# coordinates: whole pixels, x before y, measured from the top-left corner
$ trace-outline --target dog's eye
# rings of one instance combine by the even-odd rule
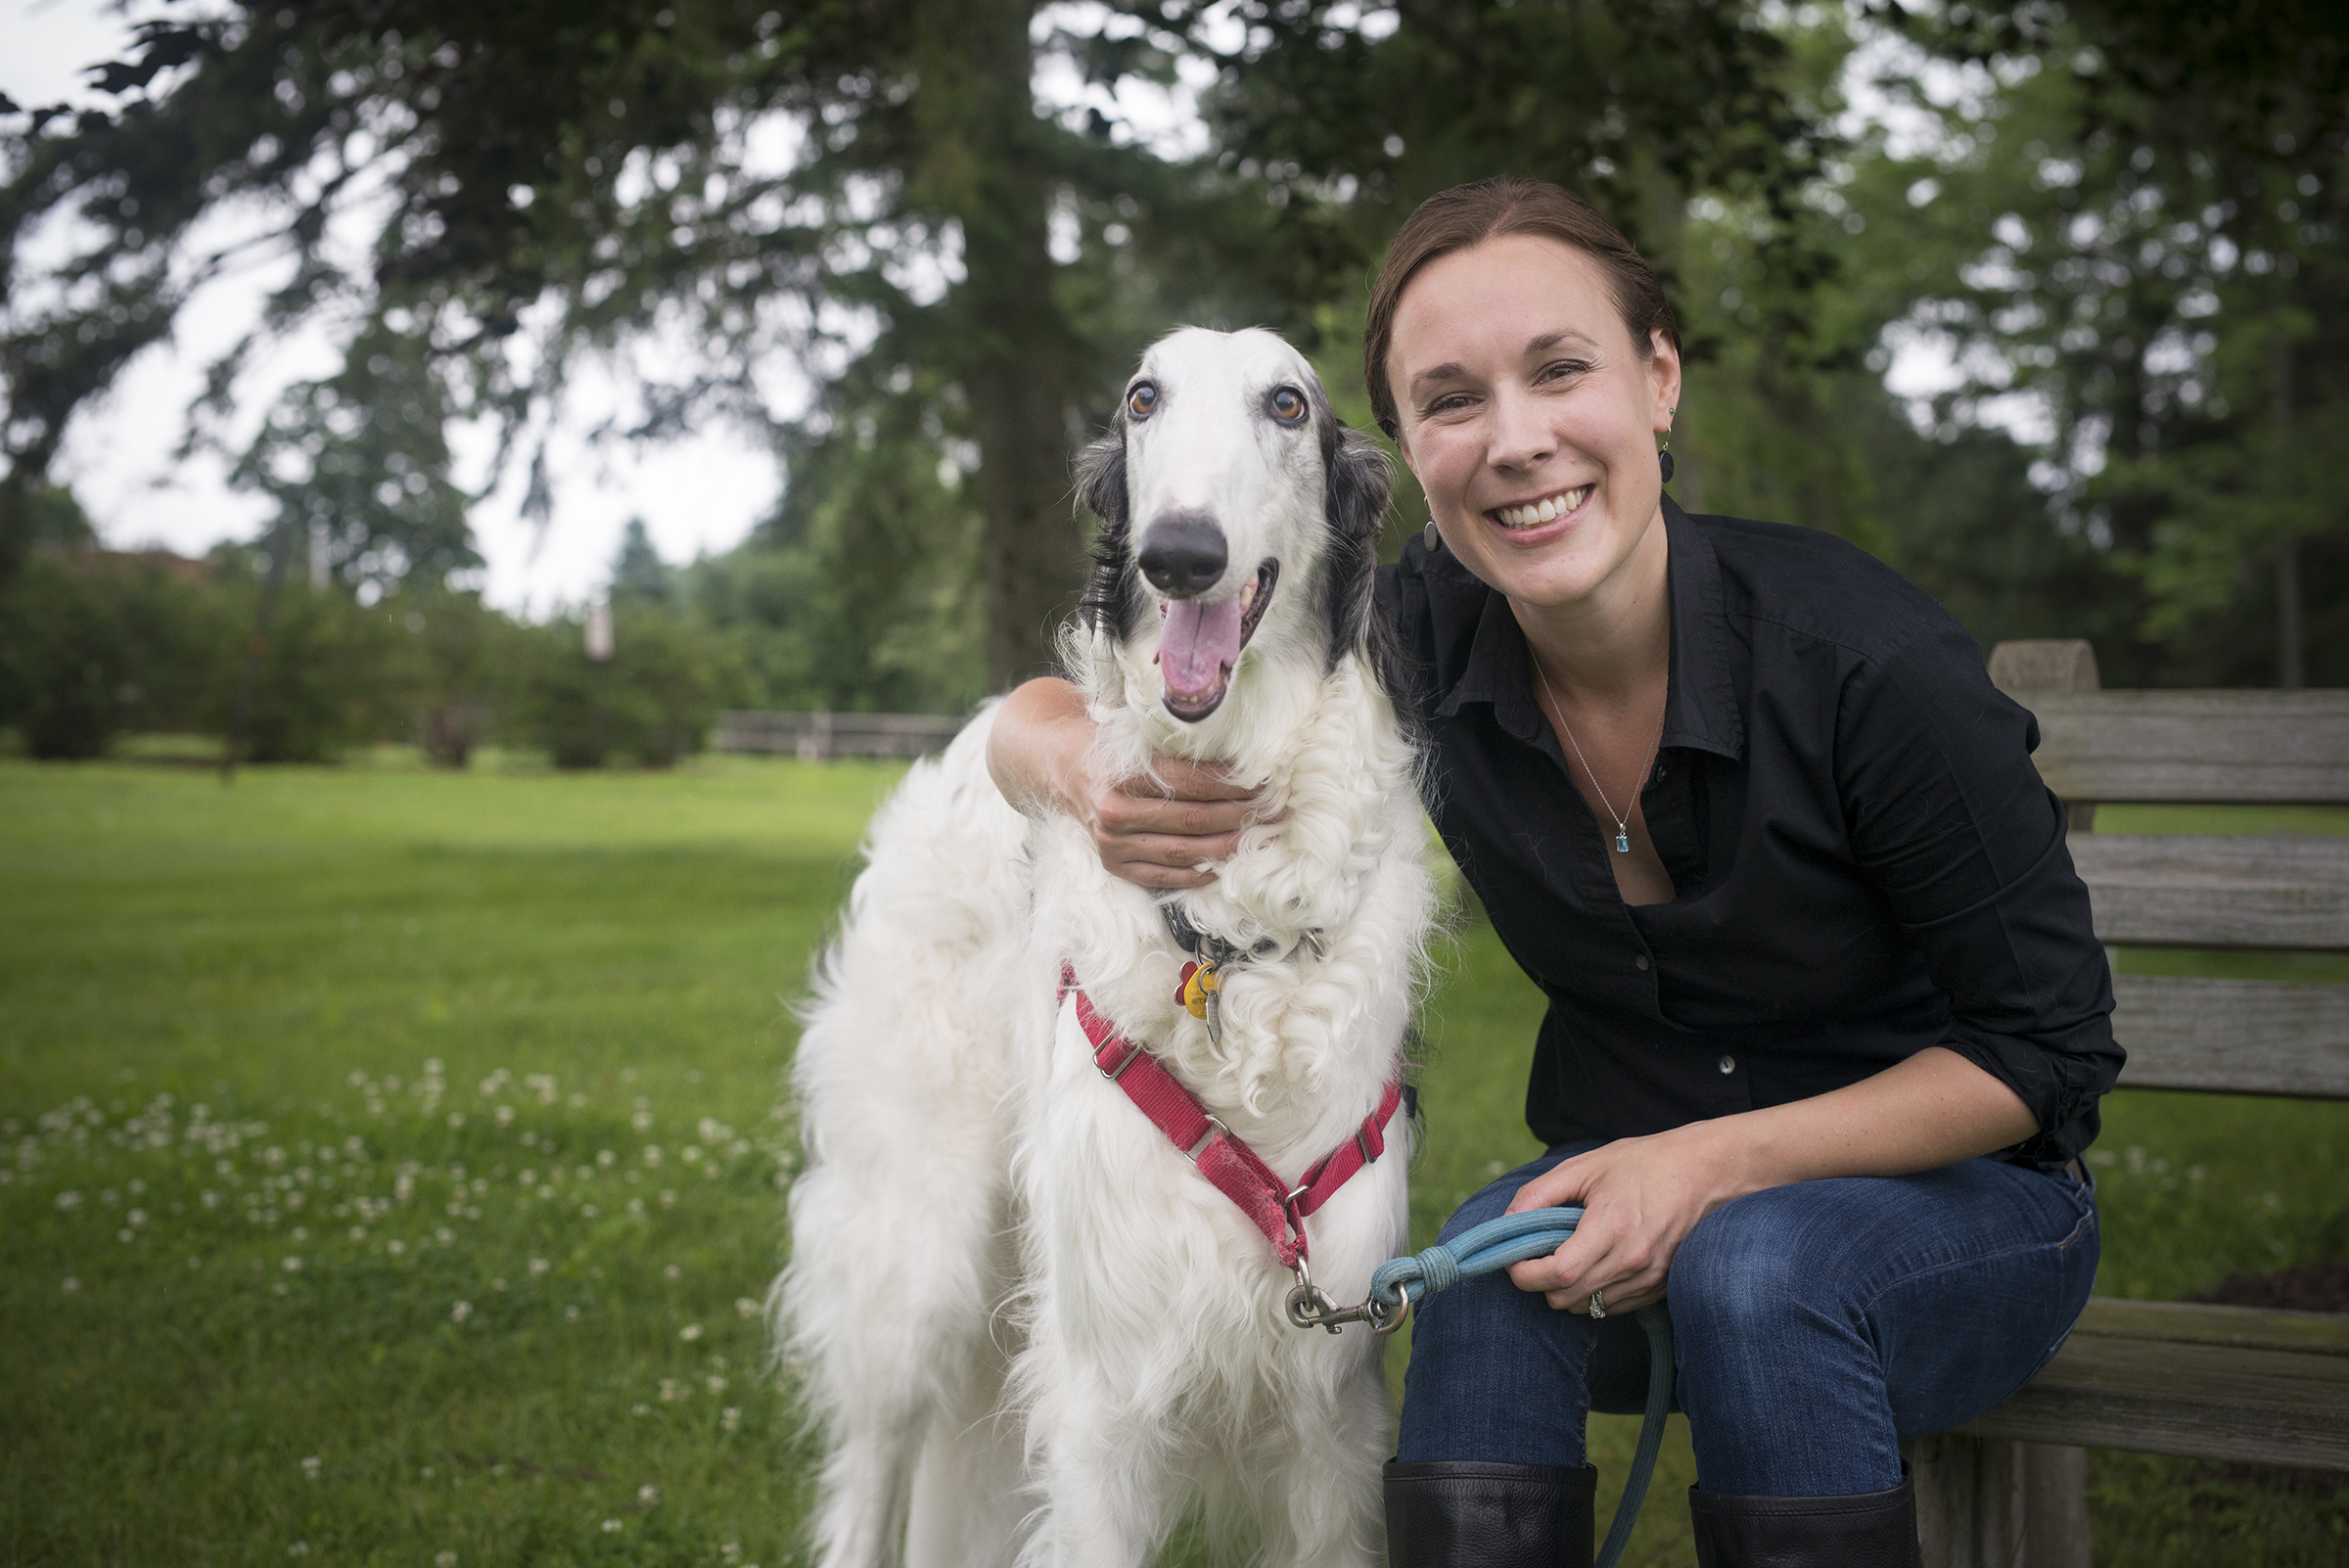
[[[1308,404],[1302,393],[1295,388],[1284,386],[1274,389],[1269,399],[1269,407],[1275,419],[1286,425],[1297,425],[1303,421],[1308,411]]]
[[[1128,398],[1128,411],[1133,418],[1142,419],[1149,417],[1154,411],[1159,399],[1159,392],[1153,383],[1141,382],[1130,388]]]

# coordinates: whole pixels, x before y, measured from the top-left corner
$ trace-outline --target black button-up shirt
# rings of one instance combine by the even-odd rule
[[[2065,813],[2028,760],[2039,739],[2034,717],[1989,683],[1977,644],[1927,595],[1859,549],[1819,530],[1683,513],[1667,497],[1672,659],[1661,747],[1639,800],[1648,832],[1676,892],[1669,903],[1627,907],[1608,864],[1613,826],[1595,821],[1532,693],[1527,644],[1506,601],[1441,550],[1431,556],[1415,539],[1378,580],[1379,607],[1402,642],[1401,706],[1429,741],[1428,806],[1437,828],[1506,947],[1549,998],[1527,1089],[1527,1123],[1544,1143],[1643,1134],[1711,1117],[1806,1098],[1857,1082],[1931,1044],[1949,1047],[2014,1088],[2042,1129],[2007,1157],[2057,1165],[2088,1147],[2124,1055],[2111,1037],[2109,970],[2065,843]]]

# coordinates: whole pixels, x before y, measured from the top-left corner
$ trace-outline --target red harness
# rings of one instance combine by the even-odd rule
[[[1119,1086],[1174,1147],[1183,1152],[1207,1179],[1234,1203],[1267,1237],[1285,1268],[1296,1268],[1309,1252],[1303,1221],[1323,1206],[1347,1180],[1385,1152],[1384,1129],[1404,1099],[1400,1080],[1389,1080],[1377,1109],[1363,1120],[1354,1136],[1305,1172],[1298,1187],[1288,1188],[1259,1155],[1216,1119],[1148,1052],[1117,1032],[1077,986],[1072,968],[1063,963],[1060,998],[1075,994],[1078,1020],[1093,1049],[1097,1069]]]

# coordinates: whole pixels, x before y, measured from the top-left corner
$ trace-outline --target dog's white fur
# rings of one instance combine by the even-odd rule
[[[1217,1533],[1252,1541],[1265,1563],[1362,1566],[1379,1560],[1378,1475],[1388,1440],[1378,1339],[1360,1325],[1333,1337],[1283,1320],[1289,1277],[1257,1228],[1101,1073],[1056,979],[1065,958],[1100,1009],[1288,1180],[1352,1134],[1398,1068],[1432,911],[1408,748],[1364,653],[1359,615],[1332,615],[1333,593],[1368,593],[1359,503],[1344,522],[1335,486],[1367,471],[1361,438],[1336,432],[1309,365],[1272,334],[1183,331],[1155,346],[1141,365],[1162,402],[1092,454],[1095,509],[1113,511],[1089,623],[1071,630],[1069,667],[1097,723],[1100,766],[1138,772],[1154,754],[1221,761],[1261,791],[1262,807],[1214,884],[1179,899],[1193,925],[1264,955],[1227,972],[1221,1045],[1174,1001],[1181,961],[1152,895],[1107,874],[1084,828],[1064,818],[1025,819],[996,793],[984,761],[991,710],[909,777],[876,816],[841,936],[823,959],[793,1074],[808,1162],[789,1200],[794,1249],[774,1301],[828,1444],[814,1529],[821,1563],[1142,1565],[1194,1505]],[[1280,580],[1219,709],[1194,724],[1168,713],[1153,665],[1161,610],[1123,553],[1169,508],[1210,513],[1225,531],[1230,567],[1200,598],[1240,591],[1267,557],[1280,561]],[[1314,1279],[1342,1302],[1361,1299],[1374,1266],[1402,1249],[1410,1131],[1399,1114],[1384,1157],[1356,1176],[1309,1223]],[[1313,416],[1294,429],[1265,414],[1275,385],[1310,392]],[[1386,499],[1378,467],[1369,527]]]

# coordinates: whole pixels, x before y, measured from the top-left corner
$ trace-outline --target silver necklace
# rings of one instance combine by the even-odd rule
[[[1618,830],[1614,844],[1616,853],[1629,853],[1631,846],[1628,835],[1628,812],[1616,812],[1594,771],[1582,752],[1564,715],[1562,708],[1540,663],[1538,655],[1529,647],[1528,654],[1560,727],[1610,815],[1615,819]],[[1661,743],[1661,715],[1658,736],[1637,776],[1643,777]],[[1637,783],[1630,800],[1635,805]]]

